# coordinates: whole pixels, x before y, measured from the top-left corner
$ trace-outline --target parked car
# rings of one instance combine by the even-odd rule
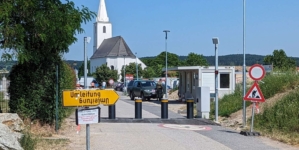
[[[114,90],[115,88],[115,91],[123,91],[124,85],[124,83],[119,83],[115,86]]]
[[[125,91],[126,89],[127,93],[130,93],[131,89],[132,91],[134,81],[138,81],[136,80],[131,80],[125,88]]]
[[[150,98],[155,98],[157,97],[156,90],[156,83],[154,81],[148,80],[135,80],[134,82],[133,80],[133,85],[130,90],[128,90],[129,95],[131,100],[134,100],[135,97],[141,97],[143,101],[148,100],[150,100]]]

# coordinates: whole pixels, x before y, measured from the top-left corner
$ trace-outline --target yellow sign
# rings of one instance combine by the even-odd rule
[[[107,105],[111,105],[115,104],[118,99],[119,99],[119,95],[113,90],[101,90],[97,89],[89,90],[83,89],[81,90],[63,91],[63,106],[75,107],[80,106],[96,106],[100,104]]]

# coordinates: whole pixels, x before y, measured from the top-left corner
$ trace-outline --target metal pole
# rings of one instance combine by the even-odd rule
[[[137,79],[138,81],[138,67],[137,58],[138,60],[137,56],[137,52],[135,53],[136,55],[136,69]]]
[[[215,44],[215,121],[218,122],[218,55],[217,44]]]
[[[245,54],[245,2],[246,4],[245,0],[243,0],[243,99],[242,97],[243,105],[243,127],[247,126],[246,125],[246,101],[245,103],[244,98],[246,94],[246,69]]]
[[[59,85],[58,80],[58,65],[56,65],[56,119],[55,123],[56,121],[55,129],[57,133],[58,129],[58,92],[59,94],[58,87],[58,83]]]
[[[168,74],[167,76],[168,72],[167,66],[168,68],[167,63],[167,33],[171,31],[168,30],[164,30],[163,33],[164,31],[166,35],[165,38],[165,48],[166,56],[165,60],[166,58],[165,65],[166,66],[165,69],[166,74],[165,77],[165,98],[167,99],[168,98],[167,91],[167,80]]]
[[[125,73],[126,66],[125,63],[125,55],[123,55],[124,57],[124,83],[126,88],[125,95],[127,92],[127,87]]]
[[[87,58],[86,46],[87,44],[86,43],[87,37],[84,37],[84,89],[87,89],[87,59],[86,56]]]
[[[87,43],[86,45],[87,39],[87,37],[84,37],[84,89],[87,89],[87,54],[86,49]],[[90,150],[90,137],[89,132],[90,134],[90,128],[89,124],[86,124],[86,149],[89,150]]]
[[[254,119],[254,115],[256,104],[256,102],[253,102],[252,111],[252,118],[251,125],[250,132],[253,132],[253,125]]]

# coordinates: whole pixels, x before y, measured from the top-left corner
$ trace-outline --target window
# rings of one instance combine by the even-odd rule
[[[220,88],[230,88],[230,78],[228,73],[224,74],[220,74]]]
[[[114,66],[112,64],[111,66],[111,70],[114,70]]]
[[[141,82],[141,86],[144,87],[155,86],[156,85],[155,82],[151,82],[150,80],[150,82],[146,81],[145,82]]]
[[[103,26],[103,33],[106,33],[106,26]]]

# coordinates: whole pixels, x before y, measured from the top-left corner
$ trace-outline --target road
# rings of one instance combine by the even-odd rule
[[[90,125],[90,149],[93,150],[145,150],[153,150],[157,149],[162,150],[242,150],[266,150],[285,149],[292,150],[293,148],[285,145],[275,144],[268,142],[261,137],[255,136],[245,136],[236,131],[222,127],[208,120],[202,119],[185,119],[185,116],[173,111],[169,110],[169,119],[160,119],[160,107],[159,103],[153,101],[147,102],[143,102],[142,107],[142,119],[134,119],[134,101],[129,100],[129,98],[120,94],[120,98],[116,104],[116,120],[108,120],[108,106],[101,106],[101,123]],[[81,131],[77,134],[74,128],[73,132],[69,132],[66,136],[70,137],[71,142],[67,149],[74,150],[82,150],[86,149],[86,126],[81,124]],[[171,105],[183,105],[181,104],[170,104],[169,108],[175,107]],[[73,115],[71,119],[75,118]]]

